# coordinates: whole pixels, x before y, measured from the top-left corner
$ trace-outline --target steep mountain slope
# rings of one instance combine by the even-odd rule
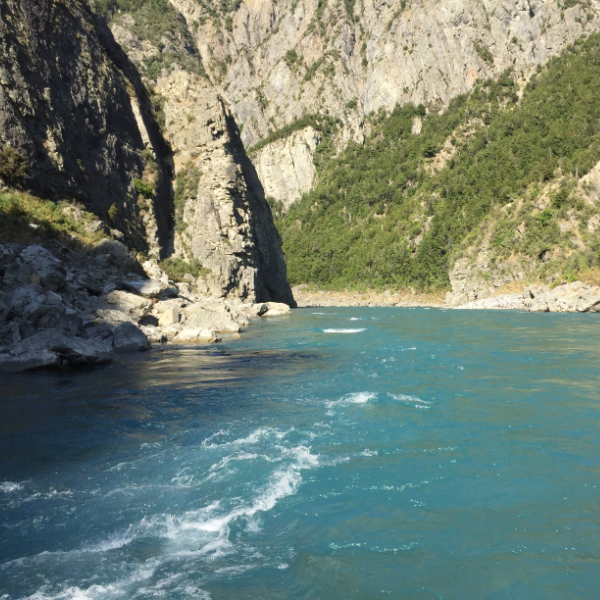
[[[423,288],[449,288],[449,273],[458,301],[492,294],[506,284],[528,280],[558,283],[592,275],[600,265],[600,213],[598,171],[600,156],[600,106],[597,101],[600,90],[600,36],[595,34],[569,47],[521,89],[510,71],[499,79],[478,83],[470,94],[456,97],[444,112],[426,114],[425,107],[410,104],[370,119],[372,130],[364,145],[353,144],[319,170],[317,188],[293,206],[279,225],[283,233],[285,253],[292,283],[311,282],[335,288],[350,286],[413,286]]]
[[[177,256],[190,261],[201,261],[205,290],[215,295],[230,295],[264,301],[273,300],[294,304],[286,276],[286,270],[281,251],[281,241],[255,170],[245,153],[235,121],[208,80],[184,70],[179,70],[159,78],[155,91],[163,98],[164,128],[174,152],[176,177],[175,186],[175,248]]]
[[[281,253],[281,243],[260,183],[246,156],[233,120],[204,74],[180,17],[159,22],[174,39],[176,55],[180,43],[189,59],[188,71],[171,72],[158,86],[149,88],[103,21],[99,21],[82,0],[52,1],[6,0],[0,14],[0,44],[4,59],[0,61],[0,177],[5,184],[21,187],[46,200],[75,202],[74,207],[54,205],[44,213],[31,199],[0,202],[19,211],[30,209],[38,215],[79,214],[85,210],[99,218],[98,227],[145,255],[156,258],[168,258],[182,270],[202,275],[200,284],[210,294],[254,301],[278,300],[293,303]],[[173,177],[191,170],[195,173],[191,180],[179,177],[173,191]],[[165,125],[172,134],[172,146],[163,137]],[[168,89],[169,101],[156,93]],[[137,2],[143,12],[147,3]],[[7,212],[0,209],[0,221]]]
[[[25,169],[19,180],[29,189],[45,198],[78,200],[88,210],[105,219],[111,210],[111,226],[120,231],[128,243],[157,257],[168,248],[171,208],[169,153],[153,117],[152,108],[138,74],[108,31],[96,28],[94,17],[85,3],[76,0],[58,3],[47,0],[39,2],[9,0],[3,2],[0,23],[0,142],[6,159],[9,146],[22,155]],[[137,201],[136,181],[147,179],[152,186],[150,201],[141,205]]]
[[[111,0],[123,11],[111,20],[129,46],[144,47],[144,53],[136,49],[136,57],[150,70],[160,63],[167,66],[188,61],[191,54],[198,53],[209,76],[230,107],[242,132],[242,140],[249,147],[305,114],[325,113],[343,122],[336,140],[340,149],[350,140],[361,141],[368,133],[364,115],[412,102],[435,108],[448,103],[456,95],[470,91],[476,80],[499,76],[506,68],[513,68],[518,82],[527,79],[533,70],[583,34],[600,29],[598,1],[522,0],[453,0],[441,3],[430,0],[327,0],[229,1],[171,0],[171,5],[184,19],[195,48],[186,53],[182,39],[152,24],[152,34],[148,34],[147,17],[138,6],[149,4],[148,0]],[[285,203],[312,186],[314,174],[301,159],[297,166],[289,151],[281,143],[272,148],[264,147],[252,157],[266,189]],[[281,169],[270,167],[277,156]]]

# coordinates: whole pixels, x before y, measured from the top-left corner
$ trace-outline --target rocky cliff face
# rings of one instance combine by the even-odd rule
[[[234,119],[209,81],[185,70],[179,70],[158,78],[156,90],[164,99],[165,129],[173,147],[177,177],[175,248],[179,256],[200,261],[206,271],[201,285],[212,294],[264,301],[277,301],[293,304],[293,298],[286,277],[286,271],[281,252],[281,242],[255,170],[245,153]]]
[[[286,209],[298,198],[304,193],[310,191],[316,175],[316,169],[313,159],[316,148],[321,138],[320,134],[311,127],[307,127],[284,138],[271,143],[251,154],[251,159],[256,168],[260,180],[264,186],[266,196],[272,198]]]
[[[280,0],[276,2],[245,1],[234,12],[218,14],[212,7],[190,0],[171,0],[172,4],[184,15],[194,35],[206,69],[230,105],[237,121],[243,128],[242,139],[249,147],[264,138],[271,129],[277,129],[306,113],[323,112],[341,119],[344,123],[339,142],[343,146],[348,139],[362,140],[365,115],[381,108],[390,110],[398,103],[424,103],[434,111],[453,97],[470,90],[476,80],[497,76],[509,67],[522,79],[578,37],[599,28],[599,2],[573,3],[565,10],[559,1],[525,0],[452,0],[442,3],[431,0],[360,0],[341,2],[322,0]],[[270,151],[280,164],[280,169],[259,168],[265,188],[283,194],[277,200],[287,201],[292,192],[285,182],[288,178],[304,180],[287,150],[279,144]]]
[[[129,246],[156,259],[174,255],[202,265],[207,293],[249,300],[293,302],[281,253],[281,245],[262,187],[245,153],[236,124],[209,80],[200,76],[203,67],[192,52],[187,69],[164,74],[156,88],[143,78],[103,21],[95,17],[83,0],[6,0],[0,14],[0,44],[4,58],[0,63],[0,161],[23,156],[27,174],[5,178],[5,183],[19,184],[41,197],[56,200],[72,200],[104,221],[106,231]],[[121,42],[132,44],[132,59],[151,58],[159,51],[146,41],[139,50],[125,28],[115,28]],[[179,194],[174,199],[172,178],[176,175]],[[133,27],[135,22],[124,14],[123,23]],[[160,121],[173,148],[163,139]],[[195,181],[195,189],[190,190],[189,173]],[[183,20],[174,21],[181,28]]]
[[[598,1],[570,3],[568,9],[557,0],[452,0],[441,5],[433,0],[345,0],[281,0],[274,2],[247,0],[234,6],[225,2],[218,5],[190,0],[169,0],[176,13],[183,17],[195,49],[178,48],[176,64],[189,70],[194,55],[232,112],[240,128],[243,143],[250,148],[272,133],[306,114],[328,114],[342,121],[336,142],[340,149],[350,140],[362,141],[366,132],[365,115],[383,108],[389,111],[397,104],[423,103],[431,110],[439,110],[453,97],[471,90],[476,80],[497,76],[511,67],[521,81],[527,79],[534,70],[582,35],[597,30],[600,25]],[[253,158],[267,195],[287,205],[313,184],[315,171],[307,167],[314,152],[311,142],[306,149],[291,139],[287,144],[279,140],[263,148]],[[135,12],[135,17],[122,13],[111,22],[114,33],[128,48],[129,56],[149,72],[149,65],[159,64],[171,69],[177,40],[166,34],[153,43],[141,36],[143,13]],[[295,136],[312,139],[312,131],[306,130]]]
[[[78,200],[88,210],[110,223],[118,235],[132,246],[157,257],[169,247],[171,202],[169,155],[153,116],[152,108],[138,74],[107,30],[96,27],[95,18],[84,3],[77,0],[67,2],[18,0],[3,1],[0,19],[0,146],[16,149],[25,159],[27,170],[24,186],[45,198]],[[153,196],[144,204],[138,202],[135,179],[148,180]],[[153,173],[148,172],[149,163],[153,164]]]

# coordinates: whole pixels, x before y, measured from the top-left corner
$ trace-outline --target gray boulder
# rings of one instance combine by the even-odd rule
[[[114,329],[113,334],[113,347],[116,352],[129,352],[149,350],[151,346],[145,334],[138,327],[131,323],[125,322]]]
[[[38,284],[31,283],[17,288],[13,293],[10,299],[10,312],[17,320],[24,336],[30,336],[40,329],[55,328],[65,332],[68,328],[68,322],[66,318],[66,308],[62,301],[61,296],[53,292],[45,292]]]
[[[27,353],[17,356],[13,356],[9,354],[5,353],[0,354],[0,372],[17,372],[29,370],[48,368],[57,368],[62,365],[61,356],[57,353],[46,350],[42,350],[37,352]]]
[[[104,255],[103,260],[105,264],[113,265],[117,271],[122,276],[132,272],[137,273],[141,276],[144,276],[144,271],[137,261],[134,254],[122,243],[113,239],[104,239],[91,251],[90,256],[95,257],[100,255]]]
[[[11,347],[10,352],[0,355],[0,369],[4,371],[14,371],[65,366],[68,365],[103,364],[111,361],[113,357],[110,340],[102,340],[98,339],[88,340],[74,336],[68,336],[55,329],[51,329],[37,333],[18,342]]]
[[[179,331],[172,341],[177,344],[200,343],[212,343],[221,341],[221,337],[213,330],[195,327],[187,327]]]
[[[137,323],[138,318],[132,316],[128,313],[119,310],[99,309],[95,313],[99,323],[107,324],[112,329],[126,322]]]
[[[31,281],[40,285],[45,289],[54,291],[59,289],[64,285],[67,274],[67,270],[64,264],[59,260],[48,250],[40,246],[34,245],[26,247],[20,254],[19,258],[32,269]]]
[[[159,282],[151,279],[144,279],[135,275],[131,275],[124,279],[123,280],[123,286],[126,290],[135,294],[138,294],[147,298],[160,298],[161,294],[163,288]]]
[[[210,330],[222,333],[236,333],[240,331],[240,325],[235,320],[225,305],[217,304],[209,308],[204,306],[192,305],[187,312],[186,319],[186,327],[194,329]]]
[[[267,310],[264,314],[264,316],[280,316],[290,314],[291,312],[290,306],[284,303],[276,302],[267,302],[262,305],[267,307]]]
[[[3,298],[0,298],[0,326],[4,325],[7,319],[9,312],[9,308],[7,304]]]
[[[114,290],[105,297],[103,309],[116,310],[123,312],[135,317],[140,318],[148,313],[152,306],[152,302],[146,298],[141,297],[135,294],[119,290]]]

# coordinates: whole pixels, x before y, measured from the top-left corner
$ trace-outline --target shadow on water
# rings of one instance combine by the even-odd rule
[[[85,461],[110,450],[111,438],[129,439],[131,444],[153,443],[174,431],[185,427],[191,415],[206,421],[216,419],[226,411],[236,411],[257,401],[248,396],[230,393],[252,381],[258,386],[267,378],[270,382],[298,377],[303,371],[326,368],[319,364],[325,353],[290,350],[233,350],[190,346],[159,348],[147,354],[124,357],[121,364],[76,370],[37,372],[2,376],[0,400],[0,451],[7,477],[12,463],[17,463],[22,455],[24,439],[34,440],[32,444],[26,442],[28,461],[38,469],[44,469],[55,460]],[[70,436],[64,439],[57,433],[66,428],[70,430]],[[156,422],[162,423],[160,428],[151,427]],[[112,430],[113,435],[107,437],[107,430]]]
[[[290,319],[256,321],[241,340],[208,347],[166,347],[124,364],[82,372],[26,374],[2,379],[0,409],[0,597],[51,600],[147,600],[161,594],[170,600],[292,599],[443,598],[542,598],[552,600],[595,598],[600,579],[597,426],[600,403],[600,320],[594,315],[544,315],[490,312],[338,308],[297,310]]]

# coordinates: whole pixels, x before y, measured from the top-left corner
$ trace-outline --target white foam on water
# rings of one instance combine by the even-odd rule
[[[314,312],[311,314],[316,315],[323,315],[326,313],[322,312]]]
[[[364,319],[356,317],[352,317],[348,319],[351,321],[360,321]]]
[[[55,594],[47,595],[46,590],[43,588],[39,590],[32,595],[27,597],[26,600],[95,600],[103,594],[110,592],[110,589],[106,587],[98,585],[94,585],[87,590],[83,590],[78,587],[69,587]]]
[[[231,577],[242,574],[246,572],[255,568],[255,565],[249,565],[236,565],[227,567],[223,567],[215,570],[214,573],[217,574]]]
[[[138,568],[126,578],[107,585],[93,584],[85,590],[77,586],[71,586],[56,592],[49,592],[46,585],[41,588],[32,595],[23,600],[107,600],[110,598],[130,598],[133,596],[128,592],[128,588],[133,584],[150,578],[154,573],[159,563],[157,560],[152,560]]]
[[[350,456],[342,456],[338,457],[332,458],[325,459],[327,458],[321,458],[319,463],[323,466],[334,466],[345,463],[350,461],[352,457]]]
[[[134,538],[134,534],[130,526],[124,533],[116,533],[101,541],[95,544],[91,544],[82,548],[81,547],[81,552],[97,553],[106,552],[112,550],[119,549],[131,543]]]
[[[377,393],[373,392],[356,392],[358,393],[353,393],[341,399],[338,403],[361,404],[366,404],[371,400],[377,398]]]
[[[14,566],[23,567],[30,567],[61,557],[76,557],[82,554],[91,553],[102,553],[121,548],[131,543],[135,538],[136,532],[130,527],[124,532],[116,533],[103,540],[93,544],[85,545],[79,548],[66,551],[43,551],[35,555],[22,557],[0,564],[0,571]]]
[[[397,487],[396,489],[401,492],[405,490],[406,489],[412,489],[419,488],[423,485],[425,485],[429,484],[429,480],[424,480],[422,481],[414,484],[410,482]]]
[[[248,436],[230,441],[226,441],[219,443],[206,443],[216,436],[226,434],[222,431],[214,434],[202,442],[203,447],[212,449],[238,445],[248,445],[255,444],[266,438],[273,438],[280,440],[284,438],[295,430],[294,426],[284,432],[270,427],[261,427],[249,434]]]
[[[54,499],[72,496],[73,492],[69,490],[59,491],[55,489],[48,492],[37,492],[24,497],[18,497],[12,500],[9,505],[12,507],[17,507],[27,503],[43,500],[54,500]],[[22,490],[23,486],[18,488],[11,489],[6,493],[11,493]]]
[[[23,489],[23,483],[18,483],[7,481],[0,483],[0,492],[7,493],[12,493]]]
[[[225,471],[233,461],[265,460],[269,463],[274,463],[265,479],[257,482],[251,493],[238,496],[229,490],[223,498],[209,503],[202,508],[181,513],[148,515],[125,530],[117,531],[105,538],[66,552],[45,552],[35,556],[19,559],[21,566],[30,566],[39,561],[63,561],[58,555],[72,555],[76,561],[81,553],[102,553],[116,551],[137,540],[150,538],[168,540],[167,545],[157,558],[144,562],[131,573],[126,562],[121,566],[128,571],[108,582],[95,579],[57,587],[45,585],[25,600],[123,600],[153,592],[155,585],[149,581],[159,566],[173,560],[200,560],[208,565],[216,559],[227,556],[243,556],[246,564],[238,568],[245,570],[257,566],[255,559],[261,557],[243,538],[261,531],[263,515],[274,508],[283,499],[297,493],[302,483],[302,471],[321,466],[320,457],[312,453],[310,448],[303,444],[291,446],[285,438],[295,429],[282,430],[270,427],[260,427],[246,436],[232,440],[229,431],[221,430],[211,436],[201,445],[225,450],[223,457],[209,468],[215,473]],[[188,581],[165,582],[164,592],[174,593],[173,586],[177,586],[178,597],[210,600],[210,595],[199,588],[184,590]],[[171,481],[181,485],[188,485],[195,471],[194,467],[182,467]],[[249,451],[243,444],[259,444],[265,454]],[[230,572],[223,571],[222,576],[238,574],[233,567]],[[239,525],[232,535],[232,526],[235,522]]]
[[[195,600],[211,600],[211,596],[209,592],[201,589],[195,586],[187,585],[181,591],[188,595],[189,598]],[[180,591],[177,587],[174,591]]]
[[[338,400],[332,401],[326,401],[325,404],[329,409],[326,413],[327,416],[331,416],[335,415],[335,411],[331,408],[347,406],[354,404],[365,404],[377,397],[377,393],[373,392],[357,392],[345,396]]]
[[[238,507],[228,513],[201,521],[182,521],[181,530],[190,529],[207,532],[218,533],[228,527],[230,523],[242,517],[253,517],[258,511],[265,512],[271,510],[280,499],[295,493],[301,481],[301,476],[296,468],[277,471],[272,476],[271,483],[266,486],[262,493],[258,495],[250,505]]]
[[[431,402],[423,400],[415,396],[403,394],[397,394],[399,395],[389,393],[389,395],[396,400],[402,402],[406,404],[412,405],[416,408],[422,409],[426,409],[430,408]]]
[[[378,451],[376,450],[372,450],[366,449],[358,453],[358,456],[369,457],[378,456]]]
[[[346,329],[338,329],[331,328],[327,329],[324,329],[323,332],[326,333],[347,334],[358,333],[366,331],[366,328]]]
[[[227,456],[226,456],[216,463],[215,463],[209,468],[209,472],[214,472],[222,469],[232,461],[236,461],[251,460],[258,458],[259,456],[258,454],[245,452],[241,451],[237,451],[232,454]]]
[[[320,466],[319,457],[311,453],[310,448],[301,445],[290,448],[276,445],[274,449],[278,450],[281,456],[278,460],[290,462],[272,472],[266,484],[258,488],[257,493],[247,501],[239,497],[217,500],[200,509],[186,512],[182,515],[164,515],[143,520],[138,527],[172,540],[174,546],[172,556],[197,556],[210,555],[210,560],[239,552],[244,545],[239,539],[230,540],[230,527],[237,520],[245,521],[245,531],[252,534],[261,530],[261,514],[272,510],[280,500],[296,493],[302,482],[301,471]],[[283,436],[287,432],[278,432]]]

